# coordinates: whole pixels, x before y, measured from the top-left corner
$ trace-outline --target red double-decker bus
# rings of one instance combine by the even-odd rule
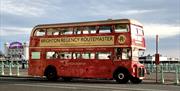
[[[114,20],[93,21],[83,22],[68,23],[50,24],[46,24],[38,25],[34,27],[31,33],[29,51],[29,65],[28,74],[32,76],[39,76],[43,77],[44,76],[49,80],[57,80],[59,77],[69,82],[73,78],[96,78],[111,79],[115,79],[119,83],[126,83],[130,80],[133,83],[140,83],[145,75],[145,69],[144,65],[140,64],[138,58],[141,53],[145,50],[145,42],[142,24],[135,20],[127,19],[118,19]]]

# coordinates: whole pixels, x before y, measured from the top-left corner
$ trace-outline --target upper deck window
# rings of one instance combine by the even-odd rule
[[[99,26],[99,33],[111,33],[112,31],[112,30],[111,26]]]
[[[128,25],[122,25],[119,24],[115,25],[115,32],[118,33],[124,32],[128,32]]]
[[[47,35],[59,35],[59,30],[56,28],[51,28],[47,29]]]
[[[131,33],[137,35],[144,35],[143,30],[141,27],[133,25],[131,25]]]
[[[138,28],[138,35],[144,35],[143,32],[142,28]]]
[[[60,30],[60,35],[68,35],[73,34],[73,29],[71,28],[63,28],[61,29]]]
[[[51,34],[54,35],[59,35],[59,31],[55,31]]]
[[[44,29],[37,29],[34,35],[35,36],[44,36],[46,32],[46,30]]]
[[[95,34],[96,32],[96,27],[95,26],[91,26],[89,27],[85,27],[83,31],[83,34]]]
[[[83,30],[83,28],[81,27],[77,27],[79,28],[74,28],[74,34],[81,34],[81,30]]]

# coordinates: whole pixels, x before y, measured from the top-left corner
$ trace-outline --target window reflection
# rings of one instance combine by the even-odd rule
[[[99,29],[99,33],[111,33],[112,31],[111,26],[100,26]]]
[[[115,25],[115,32],[117,33],[124,32],[128,32],[128,25],[122,25],[119,24]]]
[[[131,59],[131,49],[129,48],[117,48],[115,49],[116,55],[116,59],[124,60]]]
[[[35,33],[35,36],[44,36],[46,32],[46,30],[44,29],[37,29]]]

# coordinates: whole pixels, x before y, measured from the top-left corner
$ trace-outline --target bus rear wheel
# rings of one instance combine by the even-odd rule
[[[136,77],[131,77],[131,80],[130,78],[131,83],[138,84],[142,82],[142,80]]]
[[[57,72],[55,68],[48,68],[47,70],[46,68],[45,74],[46,78],[51,81],[56,81],[58,79],[57,74]]]
[[[114,80],[115,78],[116,82],[123,84],[127,83],[129,80],[129,76],[127,72],[125,71],[117,71],[114,75]]]

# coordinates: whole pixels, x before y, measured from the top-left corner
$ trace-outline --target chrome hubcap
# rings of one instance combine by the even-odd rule
[[[118,76],[118,78],[122,80],[123,78],[124,80],[124,74],[123,73],[119,73]]]

